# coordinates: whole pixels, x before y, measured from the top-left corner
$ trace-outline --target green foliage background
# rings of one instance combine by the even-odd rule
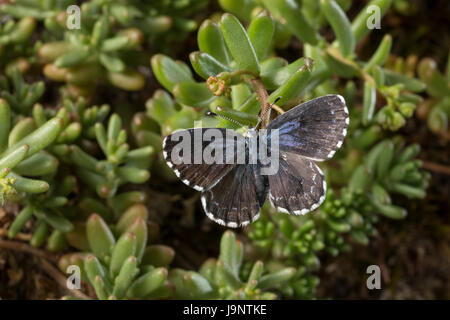
[[[66,23],[74,18],[65,11],[72,1],[39,1],[17,0],[0,6],[0,197],[5,210],[16,204],[14,219],[5,226],[10,240],[30,232],[29,246],[42,248],[58,256],[60,270],[65,273],[69,264],[81,267],[83,281],[94,288],[95,294],[84,298],[113,299],[275,299],[279,298],[312,299],[319,281],[320,257],[326,254],[334,256],[351,249],[351,242],[366,245],[377,232],[375,225],[379,218],[405,219],[407,210],[393,202],[392,198],[424,199],[430,177],[417,158],[421,146],[410,143],[398,132],[416,112],[436,136],[448,135],[448,119],[450,115],[450,59],[445,71],[439,71],[436,62],[429,57],[420,60],[396,58],[389,54],[396,38],[386,33],[367,58],[359,57],[368,34],[379,30],[369,30],[365,24],[372,14],[367,8],[375,4],[383,15],[393,8],[406,14],[413,9],[406,1],[371,0],[351,20],[346,12],[354,5],[350,0],[295,1],[271,0],[178,0],[168,1],[94,0],[81,2],[81,29],[68,30]],[[261,107],[281,96],[275,111],[282,112],[304,101],[330,93],[343,94],[350,109],[350,131],[342,148],[331,161],[321,164],[330,186],[325,203],[315,211],[304,216],[287,216],[265,205],[260,219],[237,234],[223,229],[218,257],[208,259],[196,270],[180,267],[176,260],[178,249],[165,242],[173,227],[166,214],[178,210],[161,202],[178,203],[183,198],[182,218],[177,228],[204,218],[195,195],[181,185],[161,157],[161,139],[177,129],[193,127],[195,121],[202,120],[204,125],[240,129],[233,122],[204,115],[209,110],[248,125],[256,123]]]

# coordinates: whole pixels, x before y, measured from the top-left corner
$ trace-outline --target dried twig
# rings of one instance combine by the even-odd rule
[[[31,234],[23,233],[18,233],[14,238],[18,240],[24,241],[28,241],[30,240],[32,236]],[[6,230],[2,228],[0,228],[0,236],[5,236],[5,238],[8,234],[8,230]]]
[[[438,173],[448,175],[450,175],[450,167],[436,163],[426,161],[422,161],[422,167],[428,170]]]
[[[6,240],[0,239],[0,248],[8,249],[13,250],[25,252],[29,253],[33,255],[47,259],[55,262],[57,261],[56,257],[42,250],[35,248],[32,247],[25,243],[17,241]]]
[[[25,252],[33,255],[39,257],[40,265],[45,272],[52,278],[66,291],[71,295],[83,299],[89,299],[91,298],[79,290],[69,289],[66,284],[66,277],[55,267],[49,261],[49,260],[55,263],[57,262],[56,256],[48,254],[48,253],[42,250],[34,248],[25,243],[14,241],[0,239],[0,248],[12,250]]]
[[[265,115],[267,120],[269,116],[269,112],[266,111],[269,107],[269,105],[267,101],[268,97],[268,94],[260,78],[252,78],[251,82],[256,93],[257,94],[261,104],[261,115]],[[267,121],[264,119],[262,119],[261,128],[265,128]]]
[[[40,262],[42,267],[47,274],[48,275],[54,279],[61,287],[71,295],[81,299],[92,299],[79,290],[73,289],[69,289],[67,286],[67,279],[59,270],[46,260],[42,258],[40,258]]]

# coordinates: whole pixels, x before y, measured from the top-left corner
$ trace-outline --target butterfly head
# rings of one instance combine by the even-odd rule
[[[252,137],[257,135],[258,128],[257,130],[257,128],[250,125],[247,129],[245,133],[242,134],[246,137]]]

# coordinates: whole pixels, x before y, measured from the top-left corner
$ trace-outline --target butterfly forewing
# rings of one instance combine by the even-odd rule
[[[323,161],[331,158],[341,146],[346,135],[349,122],[349,116],[345,101],[342,96],[336,95],[328,95],[305,102],[294,108],[279,116],[268,125],[268,131],[278,129],[279,139],[279,148],[280,152],[288,152],[300,155],[316,161]]]
[[[281,212],[299,214],[304,214],[317,208],[325,200],[326,186],[326,182],[320,168],[311,160],[295,154],[289,153],[282,153],[280,159],[278,174],[268,176],[269,186],[269,199],[273,207]]]
[[[235,166],[235,158],[227,163],[226,154],[227,144],[236,149],[236,143],[243,143],[240,141],[225,138],[230,136],[230,131],[238,137],[234,131],[228,129],[218,128],[194,128],[192,129],[182,130],[175,132],[164,139],[163,144],[163,155],[167,164],[184,183],[198,191],[203,191],[213,186]],[[222,150],[221,160],[212,163],[204,161],[204,152],[207,147],[210,150]],[[216,133],[223,138],[210,138],[208,134],[204,135],[207,132],[211,132]],[[184,141],[190,145],[183,150],[180,143]],[[240,135],[242,141],[245,139]]]

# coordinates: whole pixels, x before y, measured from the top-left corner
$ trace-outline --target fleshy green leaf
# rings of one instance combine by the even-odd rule
[[[114,237],[110,229],[104,221],[100,216],[96,214],[92,214],[89,218],[87,222],[87,237],[91,248],[95,255],[101,259],[105,259],[105,257],[110,255],[111,250],[112,246],[116,243]]]
[[[217,24],[207,19],[202,24],[199,29],[197,38],[199,49],[203,52],[208,54],[224,65],[229,66],[230,60],[224,39],[222,34]]]
[[[320,3],[322,11],[327,19],[331,25],[336,35],[341,53],[346,57],[352,54],[355,48],[355,40],[354,35],[351,30],[351,26],[349,21],[345,13],[337,3],[333,0],[321,0]]]
[[[228,48],[229,48],[231,54],[238,65],[238,68],[242,70],[248,70],[256,74],[259,74],[259,62],[252,44],[251,43],[247,33],[242,25],[236,17],[230,14],[224,14],[222,17],[219,25]]]
[[[271,47],[274,30],[274,22],[271,17],[267,12],[263,12],[252,20],[248,28],[248,35],[251,42],[255,50],[257,56],[260,61],[265,58]]]
[[[172,59],[166,56],[161,54],[157,54],[152,57],[151,62],[152,69],[155,75],[158,80],[167,90],[172,91],[175,85],[180,82],[188,82],[193,81],[192,77],[184,68],[179,65]]]

